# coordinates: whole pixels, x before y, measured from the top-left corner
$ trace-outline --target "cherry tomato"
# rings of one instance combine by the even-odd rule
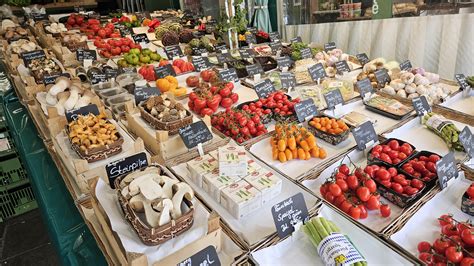
[[[331,192],[327,192],[325,195],[325,197],[324,197],[328,202],[333,203],[335,198],[333,194]]]
[[[349,211],[349,215],[354,219],[356,220],[360,219],[361,212],[360,208],[356,206],[352,206]]]
[[[337,172],[335,176],[336,181],[337,180],[339,179],[346,180],[347,177],[343,173]]]
[[[433,247],[435,251],[439,254],[445,254],[446,249],[450,246],[450,242],[448,240],[444,240],[440,238],[437,238],[433,244]]]
[[[378,179],[383,181],[384,180],[390,180],[390,172],[388,172],[388,171],[384,169],[380,169],[375,173],[375,177]]]
[[[336,197],[334,201],[334,205],[340,208],[341,204],[345,201],[346,201],[346,199],[344,195],[339,195],[341,196]]]
[[[372,193],[376,192],[376,188],[377,188],[375,181],[372,179],[368,179],[364,181],[364,186],[368,188],[370,192],[371,193]]]
[[[382,152],[382,148],[383,149],[381,145],[376,145],[372,150],[372,152],[378,152],[378,153]]]
[[[357,196],[361,201],[365,202],[369,200],[370,196],[370,190],[366,187],[358,187],[356,191]]]
[[[459,232],[461,232],[465,229],[470,229],[473,227],[467,222],[460,222],[456,224],[457,227]]]
[[[355,175],[351,175],[347,177],[346,182],[349,188],[349,189],[353,190],[357,189],[358,185],[359,187],[359,182],[356,176]]]
[[[369,199],[366,204],[368,210],[375,210],[380,208],[380,202],[378,198],[376,196],[372,195]]]
[[[452,215],[448,215],[447,214],[440,216],[438,219],[439,224],[442,226],[446,225],[447,224],[453,224],[453,220]]]
[[[439,160],[440,160],[440,157],[437,155],[433,154],[429,156],[429,161],[435,163]]]
[[[341,189],[337,184],[333,183],[329,185],[329,190],[335,197],[336,195],[336,197],[341,195],[342,194],[342,190]]]
[[[464,256],[463,257],[463,253],[460,247],[451,246],[446,249],[445,254],[448,261],[454,263],[460,263],[462,260]]]
[[[389,205],[385,204],[381,204],[380,207],[380,213],[382,217],[389,217],[391,213],[391,210]]]
[[[340,166],[338,170],[341,173],[347,176],[349,175],[350,171],[349,167],[345,164],[344,164]]]
[[[344,192],[348,191],[349,187],[348,189],[348,184],[342,179],[338,179],[337,181],[336,179],[336,184],[339,186],[342,191],[343,192]]]
[[[466,192],[471,199],[473,199],[474,197],[474,186],[471,185],[466,191]]]
[[[420,180],[418,179],[414,179],[412,180],[410,185],[418,189],[422,189],[424,187],[424,183]]]
[[[368,217],[368,213],[366,208],[365,206],[361,204],[360,206],[359,204],[360,214],[360,219],[364,219]]]
[[[473,266],[474,264],[474,258],[468,257],[464,257],[461,262],[460,265],[461,266]]]
[[[340,206],[340,209],[344,212],[349,214],[350,209],[352,206],[352,204],[346,200],[347,201],[343,201]]]
[[[401,185],[398,183],[394,183],[391,185],[391,189],[392,189],[399,194],[402,194],[403,193],[403,189],[402,185]]]
[[[464,242],[469,246],[471,247],[474,246],[474,229],[472,228],[465,228],[461,233],[461,237]]]
[[[431,249],[431,245],[430,243],[426,241],[423,241],[418,244],[417,248],[420,253],[425,252],[429,252]]]
[[[429,265],[433,263],[433,255],[429,253],[425,252],[421,253],[420,253],[418,257],[419,259]]]
[[[389,172],[391,177],[393,177],[397,175],[398,173],[399,172],[395,169],[397,168],[391,167],[389,169],[388,167],[388,172]]]
[[[364,170],[365,174],[366,172],[372,179],[374,176],[374,169],[370,166],[366,166]]]

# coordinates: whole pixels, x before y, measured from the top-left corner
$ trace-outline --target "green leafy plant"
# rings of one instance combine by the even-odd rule
[[[242,9],[241,5],[243,2],[243,0],[235,0],[233,5],[235,10],[235,14],[230,19],[224,9],[221,9],[221,13],[219,22],[216,27],[218,31],[222,34],[226,34],[229,30],[229,29],[234,28],[239,32],[245,32],[247,27],[248,22],[246,18],[247,11]]]

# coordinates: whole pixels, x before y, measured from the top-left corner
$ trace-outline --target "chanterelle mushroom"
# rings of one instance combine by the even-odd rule
[[[176,219],[182,216],[181,204],[183,200],[184,196],[186,199],[191,200],[194,196],[193,190],[192,190],[190,186],[185,183],[181,182],[180,183],[174,184],[173,187],[173,191],[175,191],[175,193],[172,199],[173,207],[172,216],[175,220]]]

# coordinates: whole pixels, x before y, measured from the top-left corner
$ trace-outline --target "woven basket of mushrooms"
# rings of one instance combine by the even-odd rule
[[[51,34],[52,34],[53,37],[57,37],[60,36],[60,33],[68,31],[64,24],[62,23],[58,23],[54,22],[49,25],[44,26],[45,32]]]
[[[84,115],[79,115],[76,120],[69,123],[66,127],[66,133],[67,133],[73,149],[81,158],[91,162],[102,160],[119,153],[122,151],[123,138],[118,131],[116,125],[108,121],[105,114],[103,113],[97,115],[92,114]]]
[[[50,58],[46,58],[42,58],[32,59],[27,66],[30,71],[32,75],[35,79],[36,83],[42,83],[43,81],[44,76],[47,76],[57,74],[61,74],[62,70],[56,59]]]
[[[192,225],[194,221],[194,207],[191,200],[194,198],[194,193],[190,186],[171,177],[171,173],[163,167],[158,165],[152,165],[137,171],[118,177],[114,182],[115,187],[118,191],[118,198],[126,218],[131,224],[144,244],[149,245],[159,245],[175,237],[188,230]]]
[[[190,112],[186,110],[182,104],[177,102],[172,98],[171,98],[166,94],[157,96],[153,96],[149,98],[145,101],[139,104],[139,108],[141,113],[142,118],[148,122],[153,127],[158,130],[163,130],[168,131],[168,135],[173,135],[178,133],[179,129],[183,127],[192,123],[192,116]]]
[[[80,108],[89,105],[95,94],[88,90],[82,89],[80,80],[72,80],[66,77],[57,77],[54,85],[52,84],[46,86],[46,91],[37,93],[36,98],[40,104],[45,115],[49,116],[49,111],[51,108],[55,108],[58,115],[64,116],[67,111]]]
[[[5,32],[4,34],[4,38],[10,43],[19,39],[26,38],[24,39],[28,38],[28,31],[22,28],[22,27],[17,26],[15,27],[8,27]]]
[[[87,42],[87,36],[82,35],[75,33],[62,33],[61,39],[61,44],[66,47],[72,52],[74,52],[79,49],[88,49]]]
[[[35,50],[41,49],[36,43],[31,41],[27,39],[19,39],[19,40],[11,42],[11,43],[8,47],[8,52],[12,53],[19,54],[26,52],[31,52]]]

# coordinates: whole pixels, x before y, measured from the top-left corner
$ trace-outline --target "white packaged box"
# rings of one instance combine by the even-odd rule
[[[261,207],[262,203],[261,196],[261,192],[243,179],[226,187],[221,191],[221,199],[220,204],[226,209],[235,217],[239,219],[251,213]]]
[[[247,182],[259,190],[262,194],[262,204],[265,204],[280,194],[282,187],[282,180],[271,172],[262,168],[261,171],[256,171],[252,173],[244,178]]]
[[[217,160],[218,160],[218,150],[216,150],[218,149],[214,150],[208,153],[211,157]]]
[[[196,184],[200,187],[202,187],[202,179],[204,174],[209,173],[216,169],[218,169],[218,164],[217,160],[206,154],[207,155],[201,156],[203,157],[198,157],[188,162],[187,163],[187,167],[191,174],[191,178],[195,184]]]
[[[258,171],[263,168],[259,165],[259,164],[252,159],[250,159],[252,158],[248,159],[247,164],[247,172],[248,174],[252,174],[253,172]]]
[[[219,174],[226,176],[238,176],[243,177],[247,175],[247,161],[248,159],[246,153],[245,148],[240,146],[232,146],[228,145],[228,146],[218,148],[219,160]]]
[[[219,175],[219,171],[220,170],[216,169],[210,173],[208,173],[204,174],[202,181],[202,188],[213,198],[218,202],[220,202],[220,200],[221,190],[230,185],[240,180],[242,178],[238,177],[232,177]]]

